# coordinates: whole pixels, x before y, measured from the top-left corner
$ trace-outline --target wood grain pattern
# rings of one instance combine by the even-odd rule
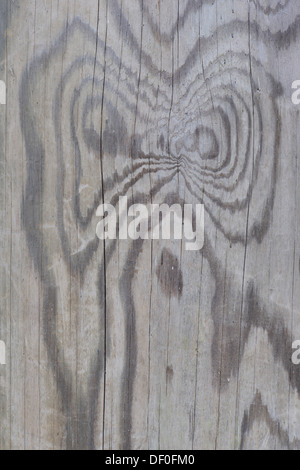
[[[290,0],[29,0],[25,2],[6,0],[0,1],[0,77],[7,85],[7,105],[0,108],[0,183],[1,277],[0,340],[6,341],[7,366],[0,366],[0,449],[299,449],[300,369],[291,362],[293,340],[300,338],[300,236],[298,137],[299,108],[291,103],[291,82],[300,78],[298,43],[300,36],[300,5]],[[185,251],[181,241],[151,240],[98,240],[96,209],[103,202],[118,206],[119,196],[127,196],[129,203],[205,204],[205,248],[195,253]]]

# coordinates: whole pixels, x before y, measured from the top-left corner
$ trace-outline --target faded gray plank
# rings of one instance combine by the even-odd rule
[[[298,130],[299,110],[291,101],[291,83],[300,78],[297,46],[300,29],[300,6],[290,0],[98,0],[75,1],[41,0],[22,2],[3,0],[0,5],[0,78],[7,82],[7,105],[0,108],[0,188],[1,278],[0,340],[6,341],[8,362],[0,368],[0,449],[261,449],[299,449],[299,368],[291,363],[292,342],[300,337],[299,306],[299,193]],[[96,236],[96,209],[103,201],[115,205],[126,194],[130,203],[205,203],[205,248],[197,253],[188,252],[179,241],[99,241]]]

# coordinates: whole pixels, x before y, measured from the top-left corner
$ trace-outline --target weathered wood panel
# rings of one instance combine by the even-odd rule
[[[300,339],[299,196],[299,107],[292,104],[292,82],[300,78],[298,43],[300,36],[300,4],[291,0],[29,0],[25,1],[0,0],[0,78],[7,86],[6,105],[0,105],[0,231],[1,235],[0,338],[7,346],[7,365],[0,365],[0,449],[300,449],[300,369],[291,362],[293,340]],[[100,240],[96,236],[96,208],[104,202],[118,206],[119,196],[127,196],[130,203],[205,203],[205,243],[202,252],[188,252],[180,241]]]

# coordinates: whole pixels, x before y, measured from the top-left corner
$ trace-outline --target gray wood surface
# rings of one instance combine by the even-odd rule
[[[0,77],[7,85],[6,105],[0,105],[0,234],[1,238],[0,291],[0,340],[6,343],[6,365],[0,365],[0,449],[300,449],[300,367],[291,362],[293,340],[300,340],[300,221],[299,106],[292,105],[292,82],[299,79],[300,1],[291,0],[0,0]],[[202,252],[187,252],[179,241],[100,241],[96,236],[96,209],[103,201],[115,205],[126,194],[132,203],[205,203],[205,243]]]

